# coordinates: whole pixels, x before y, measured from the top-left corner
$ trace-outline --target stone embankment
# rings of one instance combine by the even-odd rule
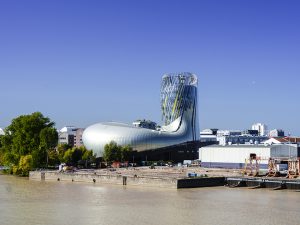
[[[225,177],[218,174],[218,172],[209,171],[197,168],[181,169],[167,168],[163,168],[151,169],[147,168],[113,169],[89,170],[80,170],[72,172],[46,171],[31,171],[29,177],[29,178],[33,180],[56,181],[81,182],[89,182],[97,184],[106,184],[129,185],[151,187],[174,188],[172,189],[183,188],[204,187],[224,185]],[[197,177],[190,178],[186,177],[189,173],[194,175],[197,174]],[[230,175],[235,175],[231,171]],[[210,173],[210,177],[206,174]]]

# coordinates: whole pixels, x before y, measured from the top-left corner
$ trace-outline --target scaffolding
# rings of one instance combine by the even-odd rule
[[[287,173],[286,178],[292,179],[294,178],[298,178],[300,175],[300,158],[296,158],[298,157],[294,158],[270,158],[268,164],[268,173],[267,177],[276,177],[280,176],[279,165],[284,164],[288,165],[287,166]]]
[[[287,178],[295,178],[299,177],[300,169],[300,158],[292,158],[288,160],[288,169]]]
[[[250,154],[250,155],[249,159],[245,159],[245,169],[244,167],[243,175],[253,176],[255,177],[259,175],[259,167],[260,157],[257,157],[256,154]]]
[[[282,162],[277,159],[271,158],[269,158],[268,163],[268,172],[267,177],[276,177],[280,176],[280,172],[278,170],[277,164],[278,165]]]

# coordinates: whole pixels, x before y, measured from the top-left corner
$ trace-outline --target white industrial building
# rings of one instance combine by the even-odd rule
[[[267,168],[269,158],[277,158],[281,157],[285,158],[292,157],[300,157],[298,144],[280,144],[278,145],[230,145],[224,146],[218,145],[214,145],[203,147],[199,149],[199,160],[201,160],[201,164],[203,167],[224,168],[244,168],[246,160],[250,159],[250,154],[256,154],[256,156],[259,160],[260,168]]]

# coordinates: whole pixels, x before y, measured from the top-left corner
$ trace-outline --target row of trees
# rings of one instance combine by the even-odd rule
[[[132,147],[129,145],[123,146],[119,145],[118,146],[116,142],[112,141],[110,143],[106,144],[104,148],[103,159],[104,161],[109,162],[115,161],[122,162],[128,161],[131,155],[132,151]]]
[[[30,170],[34,168],[48,168],[48,166],[52,167],[63,162],[76,166],[80,160],[91,161],[95,159],[95,156],[91,150],[88,150],[83,147],[78,148],[65,145],[57,146],[58,140],[58,134],[54,126],[56,124],[47,117],[44,117],[41,112],[36,112],[29,115],[23,115],[13,119],[11,124],[5,129],[5,135],[0,136],[0,165],[8,166],[10,174],[11,173],[23,176],[27,176]]]
[[[92,150],[87,150],[84,146],[78,147],[72,147],[66,144],[61,144],[63,145],[58,145],[55,157],[53,157],[53,161],[59,162],[61,163],[65,163],[69,165],[76,166],[80,163],[86,165],[87,167],[87,164],[95,161],[96,157]]]

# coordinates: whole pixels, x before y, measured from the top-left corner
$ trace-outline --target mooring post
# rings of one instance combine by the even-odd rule
[[[127,177],[125,176],[123,176],[123,185],[127,185]]]

